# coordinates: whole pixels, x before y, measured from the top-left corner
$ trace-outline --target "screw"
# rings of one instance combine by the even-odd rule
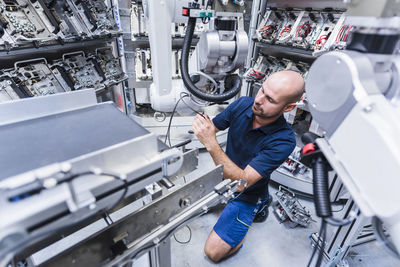
[[[372,111],[372,109],[373,109],[371,105],[369,105],[363,108],[364,112],[368,112],[367,113]]]

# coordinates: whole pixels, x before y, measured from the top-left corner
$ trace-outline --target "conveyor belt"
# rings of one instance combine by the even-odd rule
[[[111,103],[102,104],[81,109],[15,123],[0,127],[0,180],[12,176],[57,162],[61,162],[94,151],[150,133],[147,130],[121,112]],[[165,144],[159,142],[160,149],[164,148]]]

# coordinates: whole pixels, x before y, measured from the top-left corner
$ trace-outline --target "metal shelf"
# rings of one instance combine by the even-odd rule
[[[136,88],[146,88],[150,87],[150,86],[153,82],[153,80],[137,80],[133,82],[132,83],[133,87]]]
[[[296,61],[300,61],[308,63],[312,63],[317,57],[313,55],[313,51],[299,48],[281,45],[264,43],[257,40],[255,40],[257,49],[259,53],[261,53],[265,55],[269,55],[279,57],[288,58],[292,59]]]
[[[4,50],[0,51],[0,68],[10,68],[14,66],[14,61],[26,60],[36,58],[44,57],[49,60],[58,59],[60,58],[60,54],[66,53],[79,50],[86,51],[92,50],[99,47],[100,44],[102,44],[113,41],[116,38],[111,37],[109,38],[105,38],[82,41],[70,43],[49,45],[45,46],[26,48],[21,48],[9,50],[10,51]]]
[[[149,37],[145,36],[137,36],[133,41],[132,39],[132,43],[135,49],[136,48],[140,48],[144,49],[146,48],[150,48]],[[172,40],[172,47],[173,49],[177,49],[182,48],[183,44],[184,37],[173,37]],[[192,42],[192,46],[198,45],[197,44],[200,38],[193,38]]]

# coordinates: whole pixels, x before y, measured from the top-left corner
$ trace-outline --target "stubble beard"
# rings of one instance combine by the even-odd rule
[[[254,104],[253,103],[252,109],[254,116],[255,116],[259,117],[263,119],[269,119],[274,118],[278,116],[280,112],[278,112],[275,114],[270,115],[272,114],[265,114],[263,109],[258,107]]]

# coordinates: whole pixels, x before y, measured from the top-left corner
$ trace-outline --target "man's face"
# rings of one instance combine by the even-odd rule
[[[252,107],[252,110],[255,116],[258,116],[265,119],[274,118],[283,113],[284,110],[287,105],[286,101],[283,100],[279,93],[272,89],[274,88],[268,88],[268,85],[265,81],[261,87],[256,95],[254,103]]]

